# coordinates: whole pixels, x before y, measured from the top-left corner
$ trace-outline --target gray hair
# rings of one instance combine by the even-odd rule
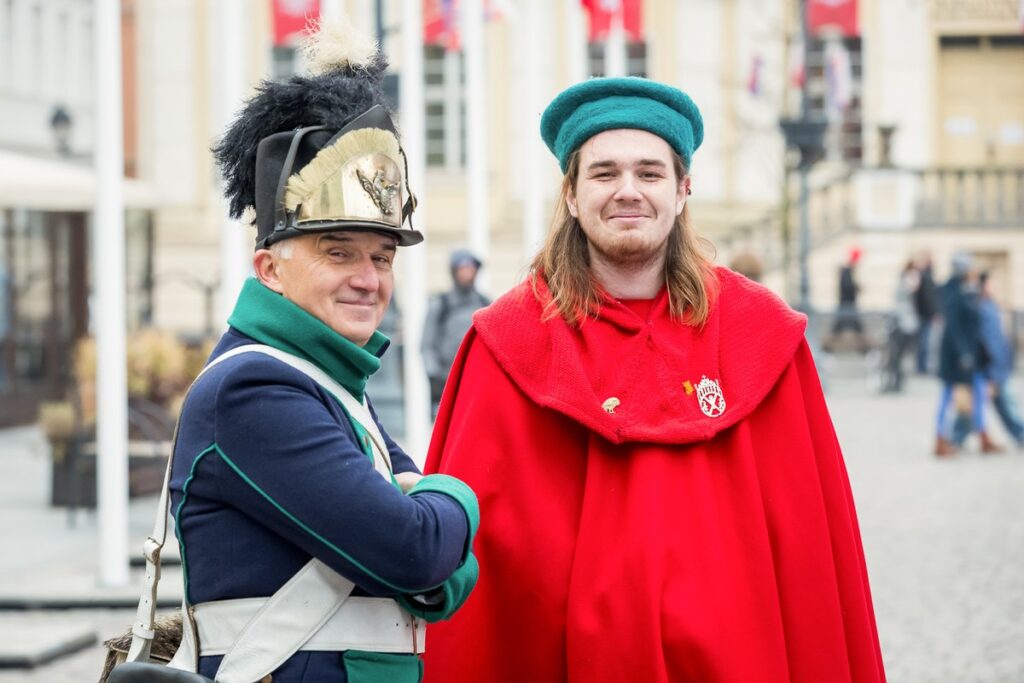
[[[288,260],[292,258],[294,250],[294,245],[292,240],[287,239],[271,244],[269,249],[274,256],[284,260]]]

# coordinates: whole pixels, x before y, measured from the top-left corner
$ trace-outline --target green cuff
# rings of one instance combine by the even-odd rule
[[[400,595],[395,598],[402,607],[414,615],[430,623],[448,619],[462,606],[472,591],[478,579],[479,573],[479,566],[474,554],[470,553],[466,560],[442,585],[438,590],[443,591],[444,601],[436,606],[428,606],[414,599],[408,595]]]
[[[475,494],[465,483],[451,476],[442,474],[432,474],[423,477],[408,493],[409,496],[427,492],[432,492],[444,494],[454,499],[462,508],[466,516],[469,529],[469,533],[466,545],[467,551],[467,557],[479,525],[480,518],[478,501]]]

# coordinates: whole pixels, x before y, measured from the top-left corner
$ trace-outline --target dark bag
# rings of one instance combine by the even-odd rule
[[[132,662],[119,665],[112,671],[107,679],[108,683],[213,683],[210,679],[198,674],[170,668],[161,664]]]

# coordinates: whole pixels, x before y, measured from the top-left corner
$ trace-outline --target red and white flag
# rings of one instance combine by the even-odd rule
[[[612,20],[615,15],[621,14],[623,28],[627,39],[631,42],[640,42],[644,41],[642,15],[642,0],[580,0],[589,17],[589,27],[588,38],[589,42],[603,42],[607,39],[611,29]]]
[[[460,4],[458,0],[423,0],[423,42],[428,45],[439,45],[450,51],[457,51],[461,49],[461,37],[459,27],[459,20]],[[501,20],[514,15],[515,9],[504,0],[484,0],[483,4],[485,21]]]
[[[839,40],[827,42],[825,52],[825,61],[827,85],[827,98],[828,106],[835,111],[844,112],[851,104],[853,83],[851,62],[848,50]]]
[[[764,58],[759,54],[755,54],[752,59],[747,80],[747,89],[748,93],[754,96],[758,96],[762,90],[762,72],[764,64]]]
[[[790,44],[788,58],[788,76],[791,86],[800,89],[804,87],[805,83],[804,52],[804,44],[802,40],[793,40]]]
[[[290,46],[295,44],[310,22],[318,20],[320,15],[320,0],[273,0],[272,5],[273,19],[273,38],[275,46]]]
[[[458,0],[423,0],[423,19],[424,31],[423,40],[425,44],[442,46],[449,51],[458,51],[461,46],[458,25]]]
[[[858,5],[857,0],[806,0],[806,5],[808,29],[812,35],[818,36],[824,33],[835,32],[844,37],[851,37],[859,35],[858,24]]]

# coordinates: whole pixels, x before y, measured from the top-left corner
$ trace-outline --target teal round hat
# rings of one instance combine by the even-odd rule
[[[574,85],[560,93],[547,107],[541,119],[541,134],[545,143],[558,160],[563,173],[567,170],[568,157],[592,136],[607,130],[627,128],[645,130],[662,138],[681,156],[686,167],[690,167],[692,156],[703,140],[703,122],[699,109],[690,97],[679,89],[664,84],[638,77],[594,78]]]

